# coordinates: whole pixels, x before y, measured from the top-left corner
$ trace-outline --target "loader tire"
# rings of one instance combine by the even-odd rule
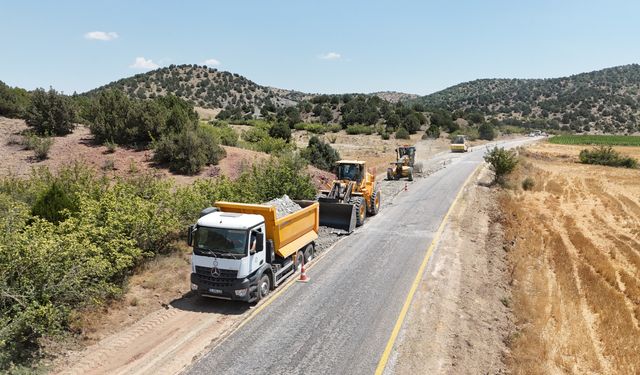
[[[413,168],[411,167],[409,167],[408,172],[408,181],[413,181]]]
[[[381,203],[381,192],[379,191],[374,191],[370,199],[370,204],[368,214],[371,216],[375,216],[379,211]]]
[[[349,203],[354,205],[355,206],[356,218],[356,226],[358,227],[363,225],[366,217],[366,203],[363,197],[355,197],[350,199]]]
[[[387,180],[392,180],[396,179],[394,177],[394,173],[392,168],[388,168],[387,171]]]

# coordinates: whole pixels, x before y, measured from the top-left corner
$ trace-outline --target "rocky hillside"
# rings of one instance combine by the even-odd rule
[[[640,107],[640,65],[632,64],[562,78],[548,79],[482,79],[460,84],[415,100],[429,107],[445,108],[452,111],[479,112],[486,116],[518,123],[534,123],[552,128],[567,127],[573,130],[596,130],[625,132],[639,131]]]
[[[115,88],[123,90],[130,96],[142,99],[151,98],[171,93],[190,101],[200,107],[217,109],[234,108],[243,108],[245,112],[251,112],[258,113],[263,106],[278,108],[294,105],[309,95],[299,92],[262,86],[240,75],[203,66],[193,65],[171,65],[171,66],[154,70],[149,72],[118,80],[88,92],[89,95],[104,89]]]

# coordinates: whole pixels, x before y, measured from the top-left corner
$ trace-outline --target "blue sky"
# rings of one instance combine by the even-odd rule
[[[118,1],[2,1],[0,5],[0,81],[30,89],[50,86],[68,93],[85,91],[114,80],[142,72],[151,67],[185,63],[201,63],[213,59],[220,63],[215,68],[238,73],[260,84],[309,92],[336,93],[390,90],[427,94],[458,83],[479,78],[548,78],[595,70],[607,67],[640,62],[640,1],[550,1],[334,1]]]

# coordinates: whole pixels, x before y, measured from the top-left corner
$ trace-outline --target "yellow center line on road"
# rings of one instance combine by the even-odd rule
[[[443,232],[447,222],[448,218],[462,195],[462,193],[480,166],[479,164],[467,178],[455,197],[444,217],[429,247],[428,248],[417,273],[398,317],[384,351],[379,361],[374,375],[382,375],[386,367],[394,345],[414,296],[418,286],[422,278],[424,271]]]

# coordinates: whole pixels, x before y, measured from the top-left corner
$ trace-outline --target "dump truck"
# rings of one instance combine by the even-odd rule
[[[465,135],[457,135],[452,142],[450,146],[451,153],[452,152],[467,152],[469,149],[467,138]]]
[[[364,161],[352,160],[341,160],[336,163],[337,173],[337,179],[332,182],[330,190],[321,190],[316,200],[320,203],[320,225],[344,230],[350,234],[357,226],[363,225],[366,217],[375,215],[379,212],[381,201],[381,195],[374,174],[368,172]]]
[[[213,207],[203,210],[196,224],[189,227],[188,242],[193,251],[191,258],[191,290],[201,296],[249,302],[257,302],[299,269],[303,263],[311,261],[315,253],[315,241],[318,237],[319,219],[319,204],[313,201],[296,201],[303,209],[278,218],[275,206],[268,205],[216,202]]]
[[[401,146],[396,149],[396,161],[390,164],[393,166],[387,169],[387,180],[396,180],[407,177],[408,181],[413,181],[416,148],[413,146],[408,146]]]

